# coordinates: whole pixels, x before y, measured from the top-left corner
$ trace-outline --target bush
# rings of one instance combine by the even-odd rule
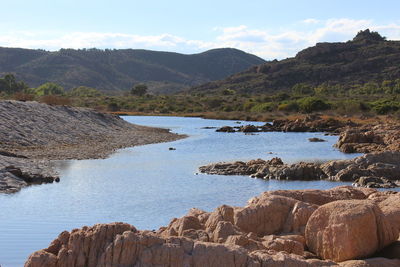
[[[36,88],[27,89],[26,92],[29,93],[34,94],[38,96],[56,95],[60,95],[64,94],[64,88],[57,84],[50,82],[48,82]]]
[[[75,88],[68,93],[69,96],[78,97],[97,97],[102,95],[102,93],[96,89],[94,88],[84,86],[80,86]]]
[[[275,104],[271,102],[266,102],[268,103],[263,103],[254,105],[250,110],[252,112],[267,112],[272,111],[276,108],[276,104]]]
[[[315,111],[319,111],[326,110],[330,108],[330,105],[323,100],[316,97],[308,97],[300,99],[299,98],[298,102],[300,110],[301,111],[306,113],[310,113]]]
[[[278,110],[281,111],[291,111],[295,112],[299,111],[299,107],[298,103],[294,101],[290,101],[290,102],[280,104],[278,107]]]
[[[398,102],[387,100],[380,100],[371,103],[373,111],[380,115],[383,115],[400,110],[400,103]]]

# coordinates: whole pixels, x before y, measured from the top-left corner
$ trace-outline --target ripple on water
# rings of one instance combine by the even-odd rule
[[[206,126],[219,127],[226,125],[236,126],[235,121],[207,120],[196,118],[125,116],[126,121],[144,125],[170,128],[173,132],[187,134],[191,137],[170,143],[155,144],[124,149],[103,160],[62,161],[58,165],[61,179],[60,183],[29,187],[13,195],[0,195],[0,263],[2,267],[21,266],[29,254],[48,245],[61,231],[98,223],[121,221],[130,223],[141,229],[155,229],[166,224],[174,217],[183,216],[192,206],[210,211],[221,204],[244,205],[248,199],[266,190],[318,188],[325,189],[344,184],[324,181],[266,181],[239,176],[221,176],[195,175],[199,166],[218,161],[249,160],[256,158],[270,159],[277,156],[288,162],[339,159],[351,158],[357,156],[343,154],[332,147],[338,137],[323,136],[327,142],[309,143],[308,137],[322,137],[323,133],[258,133],[254,135],[245,135],[241,133],[218,133],[213,129],[201,129]],[[251,124],[263,125],[259,121]],[[177,150],[168,150],[172,146]]]

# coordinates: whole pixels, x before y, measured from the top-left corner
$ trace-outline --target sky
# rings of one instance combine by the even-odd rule
[[[144,49],[175,52],[188,54],[199,53],[213,48],[228,47],[236,48],[254,54],[267,60],[280,59],[295,56],[298,51],[321,42],[340,42],[352,39],[358,31],[368,28],[385,36],[390,40],[400,40],[400,0],[254,0],[203,0],[199,1],[183,0],[130,0],[33,0],[0,0],[2,12],[0,19],[0,46],[42,49],[53,51],[62,48],[82,48],[119,49],[123,48]]]

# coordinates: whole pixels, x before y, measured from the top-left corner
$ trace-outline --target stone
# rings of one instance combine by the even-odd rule
[[[314,137],[312,138],[308,138],[309,142],[326,142],[326,140],[320,138]]]
[[[326,204],[320,207],[312,214],[307,223],[305,232],[306,242],[309,250],[323,259],[329,259],[338,262],[371,256],[376,252],[388,245],[396,241],[399,235],[399,231],[388,221],[380,208],[372,202],[367,200],[348,200],[344,201],[337,201]]]

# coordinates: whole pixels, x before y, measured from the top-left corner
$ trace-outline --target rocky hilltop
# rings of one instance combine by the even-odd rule
[[[400,78],[400,41],[387,41],[377,33],[366,30],[358,33],[353,40],[342,43],[318,43],[314,46],[301,51],[294,57],[278,61],[278,60],[271,61],[234,75],[222,80],[212,82],[192,88],[193,91],[204,91],[213,92],[225,89],[231,89],[245,93],[269,93],[292,88],[295,84],[302,83],[306,83],[315,86],[325,83],[338,84],[345,86],[350,86],[353,84],[363,84],[367,82],[381,82],[384,80],[394,80]]]
[[[74,87],[83,86],[92,87],[106,91],[125,90],[132,88],[133,84],[146,83],[151,91],[166,93],[175,92],[185,87],[197,85],[214,80],[221,79],[238,72],[245,70],[250,67],[264,63],[263,59],[236,49],[225,48],[209,50],[202,53],[189,55],[167,52],[145,50],[123,49],[104,50],[96,49],[62,49],[54,52],[16,48],[0,48],[0,74],[13,73],[34,88],[46,82],[55,82],[69,89]]]
[[[159,266],[255,267],[268,266],[336,266],[357,267],[400,266],[400,242],[398,241],[400,228],[400,194],[395,192],[379,192],[373,189],[358,189],[350,187],[338,187],[330,190],[283,190],[266,192],[255,198],[251,199],[245,207],[220,206],[211,213],[193,208],[185,217],[173,219],[169,225],[156,231],[139,231],[133,226],[123,223],[100,224],[90,227],[63,232],[47,248],[33,253],[25,263],[25,267],[51,267],[72,266],[76,267]]]
[[[175,140],[182,137],[171,133],[166,129],[162,129],[147,127],[131,124],[117,116],[109,114],[105,114],[88,109],[67,107],[68,106],[52,106],[35,102],[5,101],[0,101],[0,192],[14,192],[29,184],[51,182],[58,179],[50,167],[49,160],[104,158],[117,149],[131,146]]]

